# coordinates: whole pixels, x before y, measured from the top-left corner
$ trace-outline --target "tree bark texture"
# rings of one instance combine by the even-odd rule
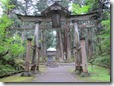
[[[85,39],[81,39],[81,46],[82,58],[83,71],[84,73],[88,73],[87,64],[87,59],[85,46]]]
[[[27,44],[26,56],[25,67],[25,71],[28,72],[29,72],[30,60],[30,54],[31,44],[31,40],[28,39]]]
[[[82,70],[80,69],[81,67],[82,60],[81,53],[80,49],[78,49],[80,46],[80,41],[78,29],[78,25],[77,22],[74,22],[74,29],[75,27],[74,34],[74,42],[75,50],[74,48],[75,52],[74,50],[75,55],[74,59],[75,57],[75,67],[76,69],[74,70]]]

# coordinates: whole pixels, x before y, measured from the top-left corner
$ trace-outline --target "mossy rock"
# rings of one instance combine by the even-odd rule
[[[90,73],[86,73],[82,72],[80,76],[83,77],[90,77]]]
[[[76,75],[80,75],[81,73],[81,71],[77,70],[75,72]]]
[[[23,76],[29,77],[32,76],[32,73],[28,72],[24,72],[20,75]]]

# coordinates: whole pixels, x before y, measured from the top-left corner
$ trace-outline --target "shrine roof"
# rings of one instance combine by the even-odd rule
[[[42,12],[41,13],[42,16],[49,16],[53,14],[54,12],[58,12],[61,16],[69,16],[71,14],[69,10],[68,12],[68,9],[67,9],[61,5],[57,2],[56,2],[50,6]]]

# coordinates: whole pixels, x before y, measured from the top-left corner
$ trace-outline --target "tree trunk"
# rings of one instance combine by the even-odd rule
[[[74,42],[75,50],[74,48],[75,51],[74,52],[76,56],[75,57],[75,67],[76,69],[75,70],[81,71],[81,65],[82,61],[81,57],[80,53],[81,55],[80,49],[78,49],[80,46],[80,41],[78,29],[78,25],[77,22],[74,22],[74,28],[75,26],[74,35]]]
[[[30,60],[30,54],[31,44],[31,40],[33,39],[26,39],[28,40],[27,45],[26,55],[25,68],[25,72],[29,72]]]
[[[81,46],[82,58],[83,70],[84,73],[88,73],[87,64],[87,59],[85,46],[85,38],[82,38],[81,41]]]
[[[92,48],[91,37],[90,39],[91,35],[89,29],[88,32],[88,56],[90,60],[92,57]]]
[[[67,32],[68,31],[64,30],[64,52],[65,58],[64,58],[66,61],[67,57],[67,53],[66,55],[67,51]]]
[[[44,61],[44,46],[43,41],[44,43],[43,36],[44,33],[42,29],[41,34],[41,53],[42,61]]]
[[[63,45],[61,32],[59,29],[59,40],[60,44],[59,42],[60,46],[60,61],[63,61]]]
[[[70,33],[70,28],[67,28],[67,60],[70,61],[71,61],[71,46]]]
[[[56,57],[58,62],[60,60],[61,54],[60,41],[60,31],[57,31],[57,42],[56,49],[57,47],[57,52]]]
[[[31,69],[34,73],[36,68],[36,59],[40,58],[38,56],[38,51],[39,43],[38,42],[39,38],[38,33],[39,35],[39,22],[37,23],[36,24],[34,38],[34,48],[33,52],[32,65]],[[39,63],[40,62],[37,63],[38,65]]]
[[[23,31],[21,37],[22,40],[25,40],[25,31]]]
[[[44,32],[44,44],[43,42],[44,46],[44,50],[43,48],[44,52],[44,61],[46,61],[47,54],[47,50],[46,41],[46,34]]]

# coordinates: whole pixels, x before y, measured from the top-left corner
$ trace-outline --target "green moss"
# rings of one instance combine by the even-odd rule
[[[0,79],[0,82],[29,82],[33,81],[34,77],[27,77],[15,76],[11,76],[9,77],[8,77]]]
[[[76,79],[86,82],[110,82],[110,75],[108,74],[108,70],[105,68],[104,68],[97,66],[93,65],[93,69],[90,64],[89,66],[88,64],[88,70],[90,74],[90,77],[81,77],[80,75],[76,75]],[[74,69],[69,69],[69,72],[74,72]]]
[[[89,71],[91,75],[92,76],[87,79],[92,79],[93,81],[106,82],[110,82],[110,75],[108,74],[108,70],[105,68],[104,68],[97,66],[94,65],[93,67],[93,71],[92,68],[89,64],[88,68],[88,72]]]

